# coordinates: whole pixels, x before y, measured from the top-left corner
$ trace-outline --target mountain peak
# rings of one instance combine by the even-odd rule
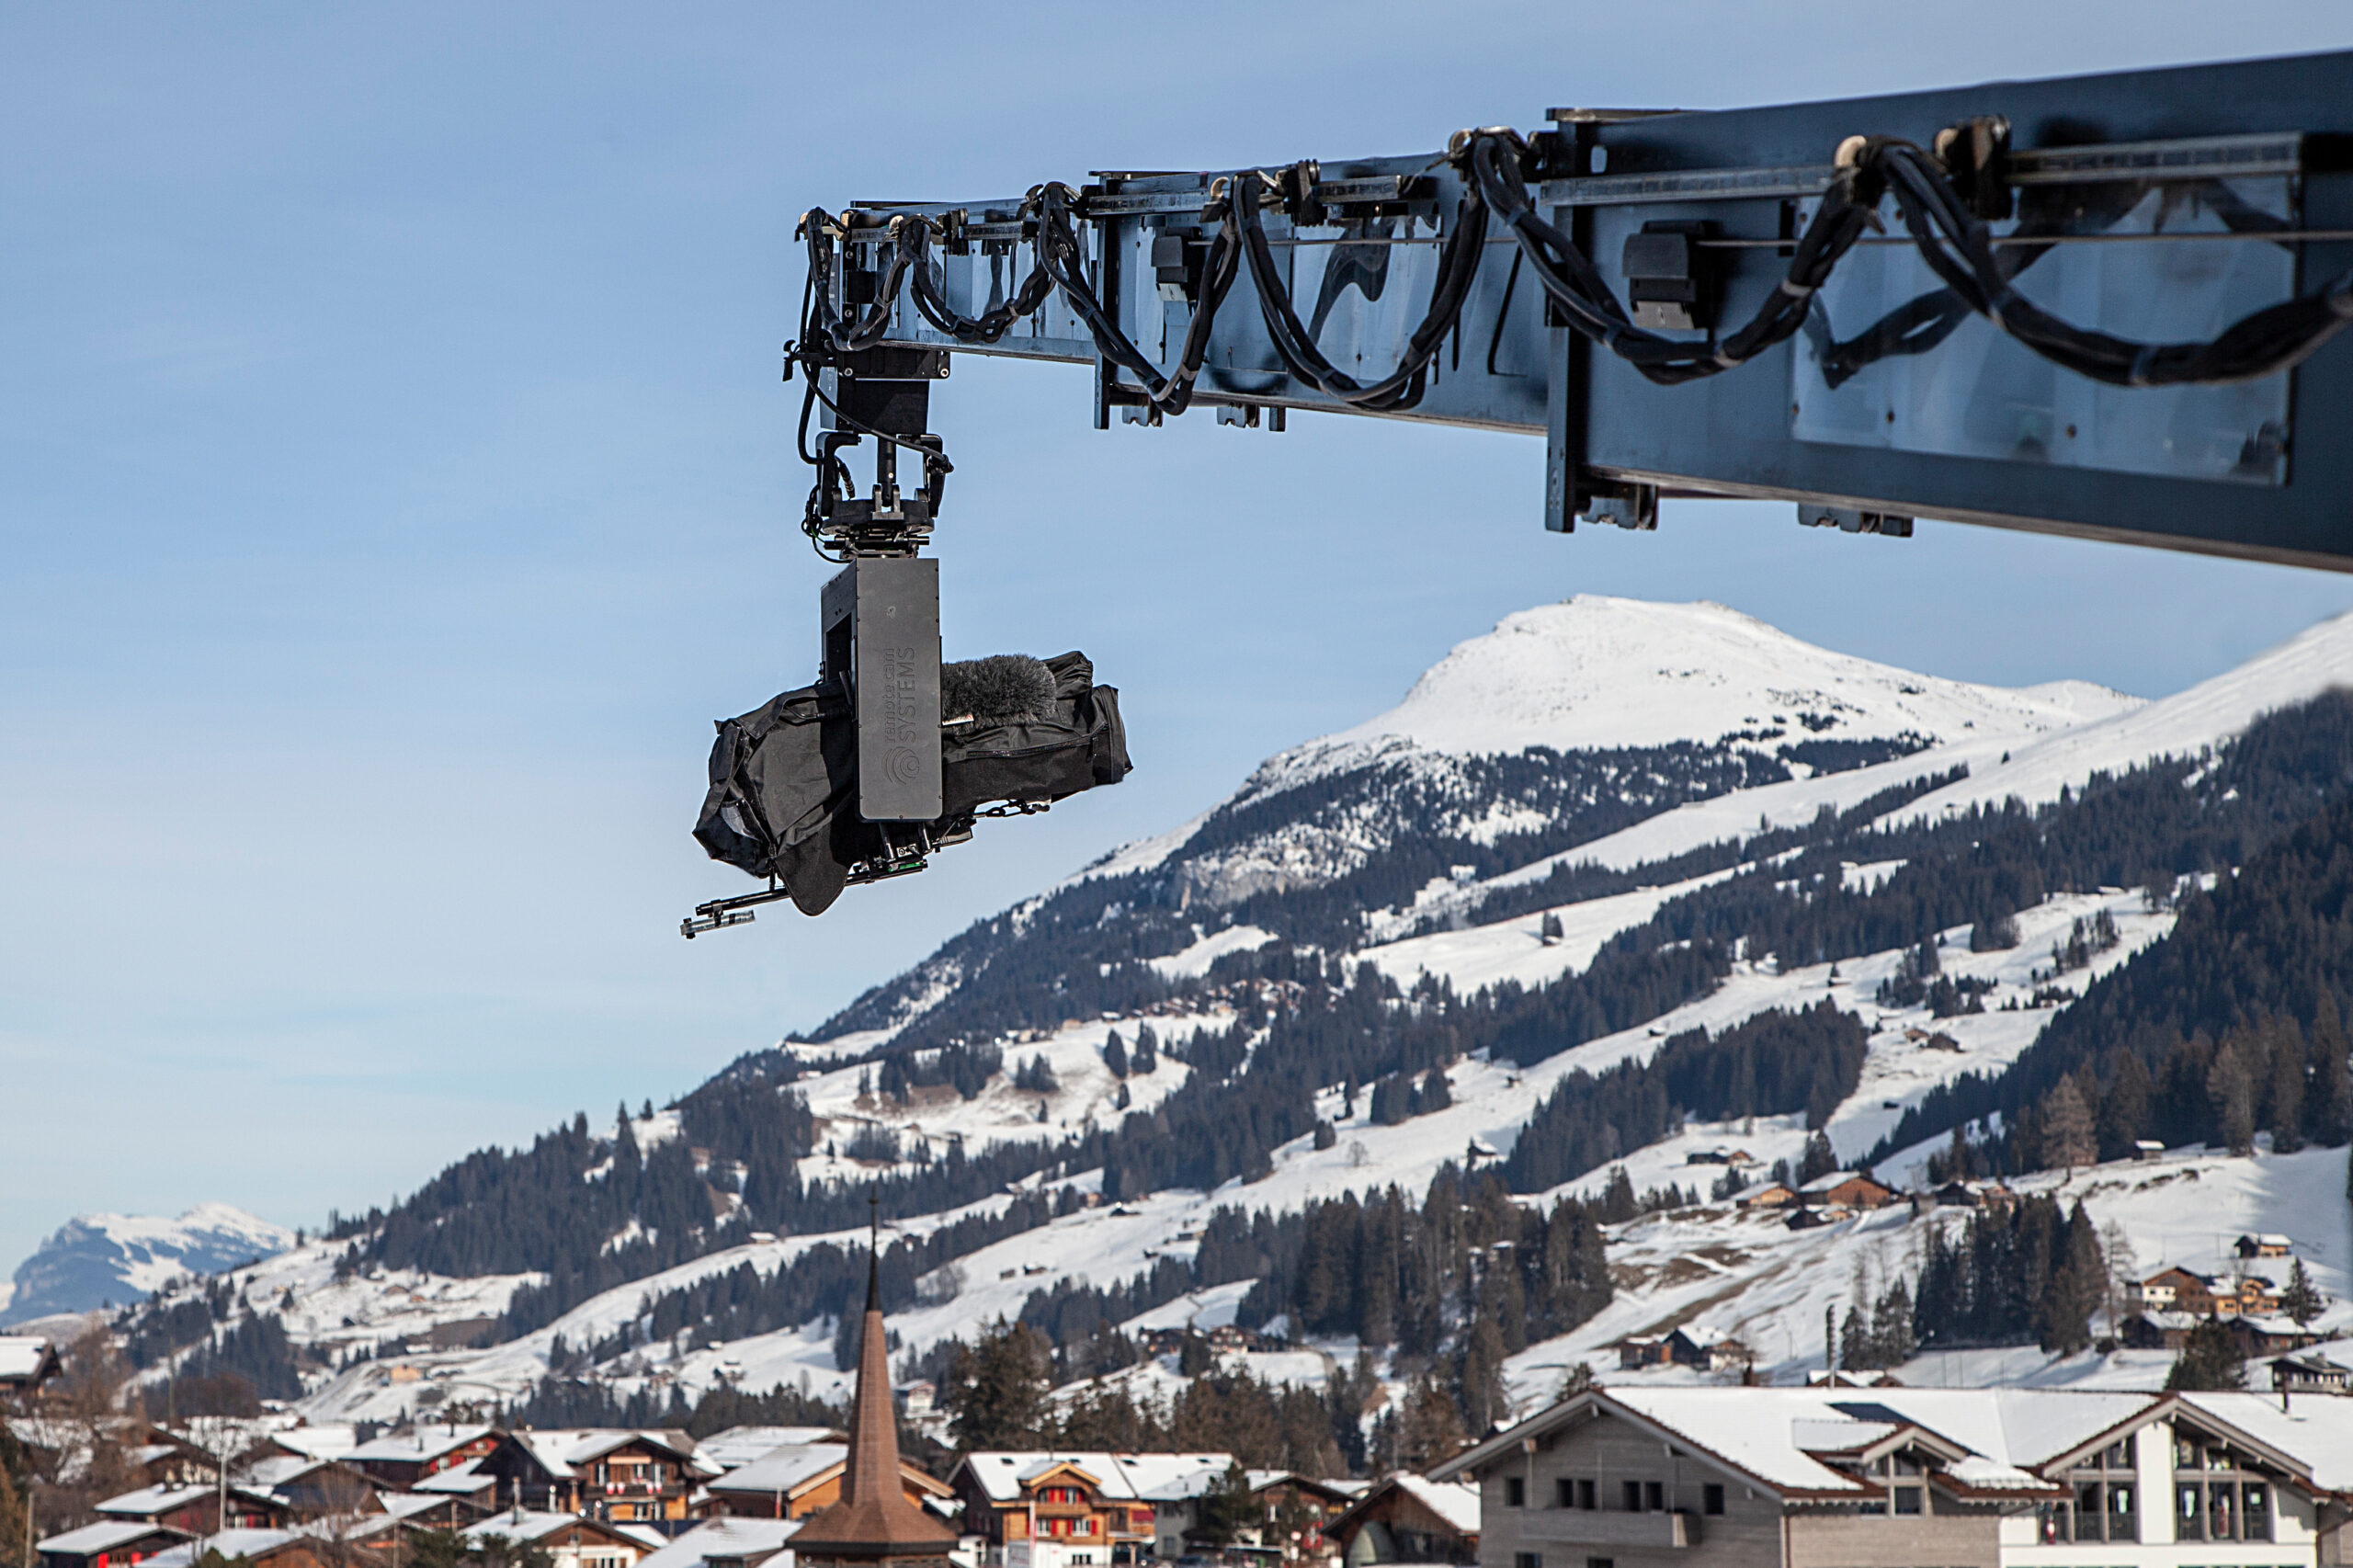
[[[294,1232],[222,1202],[199,1202],[176,1218],[104,1213],[83,1214],[71,1219],[17,1267],[2,1317],[13,1322],[129,1303],[185,1275],[212,1273],[287,1250],[294,1242]]]
[[[1427,750],[1463,755],[1513,752],[1541,744],[1561,751],[1715,742],[1778,731],[1798,739],[1887,739],[1908,733],[1940,741],[1988,727],[2024,736],[2071,726],[2134,708],[2138,700],[2079,681],[2015,690],[1932,677],[1814,646],[1724,605],[1703,601],[1670,605],[1594,594],[1508,615],[1491,632],[1459,644],[1422,676],[1397,708],[1316,744],[1354,749],[1400,737]]]

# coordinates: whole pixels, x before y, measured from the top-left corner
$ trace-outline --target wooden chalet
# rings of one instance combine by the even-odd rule
[[[62,1360],[53,1343],[43,1337],[26,1335],[0,1335],[0,1397],[28,1398],[62,1371]]]
[[[1897,1196],[1895,1190],[1863,1172],[1835,1172],[1807,1183],[1801,1189],[1801,1200],[1811,1206],[1849,1210],[1875,1210],[1892,1203]]]
[[[127,1523],[136,1522],[166,1527],[189,1535],[210,1535],[223,1529],[276,1529],[287,1527],[295,1512],[286,1500],[267,1489],[239,1482],[223,1488],[209,1483],[146,1488],[106,1499],[94,1506],[100,1518]],[[371,1499],[374,1493],[362,1488],[358,1495]]]
[[[87,1525],[39,1541],[36,1546],[38,1568],[131,1568],[189,1540],[188,1532],[139,1520],[108,1520]]]
[[[1234,1462],[1228,1453],[1120,1453],[1062,1450],[977,1451],[963,1456],[950,1477],[967,1533],[981,1537],[993,1553],[1029,1540],[1052,1543],[1071,1568],[1099,1568],[1184,1554],[1202,1495],[1224,1478]]]
[[[1481,1498],[1476,1488],[1453,1482],[1438,1483],[1401,1471],[1382,1480],[1332,1519],[1324,1531],[1350,1568],[1378,1563],[1474,1564],[1480,1562]]]
[[[286,1528],[232,1528],[180,1543],[152,1559],[147,1568],[194,1568],[212,1552],[239,1568],[323,1568],[320,1555],[332,1550],[315,1536]]]
[[[499,1506],[574,1514],[604,1521],[639,1523],[688,1517],[688,1496],[707,1479],[691,1437],[676,1430],[587,1429],[519,1430],[506,1434],[475,1466],[475,1473],[493,1479]]]
[[[690,1511],[699,1517],[801,1519],[840,1501],[850,1448],[846,1442],[785,1444],[705,1483]],[[909,1504],[920,1507],[949,1501],[954,1494],[949,1486],[903,1458],[898,1464],[902,1493]]]
[[[379,1485],[396,1490],[412,1490],[426,1477],[485,1456],[499,1446],[500,1435],[488,1426],[418,1426],[404,1433],[376,1438],[351,1450],[343,1460]]]
[[[1332,1520],[1354,1501],[1355,1493],[1347,1488],[1288,1471],[1248,1471],[1247,1479],[1259,1523],[1245,1532],[1251,1543],[1290,1561],[1314,1561],[1336,1556],[1337,1550],[1325,1533]]]
[[[568,1512],[517,1509],[505,1511],[471,1526],[460,1535],[469,1554],[478,1559],[491,1554],[484,1550],[495,1539],[517,1548],[535,1547],[547,1553],[554,1568],[630,1568],[655,1550],[658,1539],[633,1534],[631,1528],[584,1517]]]

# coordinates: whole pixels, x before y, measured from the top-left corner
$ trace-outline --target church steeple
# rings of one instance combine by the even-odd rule
[[[907,1500],[902,1480],[885,1328],[879,1290],[879,1199],[870,1199],[870,1271],[849,1433],[849,1451],[838,1502],[809,1517],[790,1542],[803,1564],[837,1562],[866,1564],[944,1564],[946,1551],[957,1540],[954,1531]]]

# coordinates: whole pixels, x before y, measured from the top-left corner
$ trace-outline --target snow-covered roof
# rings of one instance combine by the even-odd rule
[[[1779,1490],[1820,1496],[1870,1496],[1873,1487],[1827,1461],[1830,1458],[1857,1452],[1911,1428],[1956,1450],[1955,1466],[1972,1455],[1984,1463],[1947,1471],[1953,1482],[1975,1489],[2032,1489],[2042,1485],[2028,1471],[2155,1413],[2154,1395],[2047,1390],[1918,1390],[1897,1387],[1719,1388],[1615,1385],[1552,1407],[1438,1469],[1449,1478],[1509,1447],[1532,1428],[1544,1429],[1586,1400],[1611,1406],[1669,1432],[1678,1443]]]
[[[1389,1478],[1399,1487],[1464,1536],[1477,1536],[1481,1530],[1482,1507],[1480,1492],[1474,1484],[1453,1482],[1436,1482],[1410,1472],[1399,1472]]]
[[[583,1521],[581,1516],[568,1512],[527,1510],[518,1508],[490,1517],[464,1529],[461,1534],[469,1548],[479,1549],[487,1539],[496,1537],[521,1542],[534,1542]]]
[[[2284,1413],[2276,1396],[2248,1392],[2202,1392],[2179,1395],[2182,1404],[2221,1421],[2302,1466],[2314,1486],[2340,1493],[2353,1493],[2353,1399],[2325,1395],[2308,1395],[2290,1399]]]
[[[420,1492],[379,1492],[377,1497],[387,1516],[394,1519],[404,1519],[433,1509],[449,1506],[450,1499],[447,1496]]]
[[[495,1483],[495,1478],[480,1472],[480,1459],[472,1459],[423,1477],[411,1483],[414,1492],[450,1495],[470,1495]]]
[[[835,1429],[820,1426],[738,1426],[700,1440],[697,1446],[697,1455],[712,1462],[721,1471],[733,1471],[783,1447],[810,1445],[839,1439]]]
[[[724,1517],[710,1520],[681,1535],[640,1562],[636,1568],[698,1568],[711,1556],[758,1559],[779,1551],[801,1527],[801,1520]]]
[[[682,1432],[661,1429],[589,1428],[517,1431],[508,1435],[524,1447],[551,1478],[567,1479],[574,1475],[576,1467],[585,1465],[631,1443],[642,1440],[672,1453],[683,1460],[691,1459],[695,1451],[694,1440]]]
[[[1198,1495],[1233,1465],[1231,1453],[1164,1454],[1118,1454],[1103,1451],[1033,1450],[1026,1451],[983,1451],[965,1455],[963,1461],[991,1501],[1010,1502],[1021,1496],[1021,1483],[1062,1463],[1074,1466],[1094,1478],[1103,1494],[1111,1500],[1173,1501]]]
[[[124,1517],[150,1518],[156,1515],[172,1511],[211,1495],[215,1489],[210,1484],[190,1484],[176,1486],[152,1486],[106,1499],[95,1505],[95,1512]]]
[[[256,1460],[241,1469],[236,1478],[241,1483],[265,1488],[283,1486],[325,1466],[328,1461],[300,1455],[272,1455]]]
[[[108,1520],[85,1526],[39,1541],[36,1549],[44,1553],[54,1552],[76,1555],[87,1555],[108,1551],[115,1547],[156,1532],[159,1527],[143,1522]]]
[[[1841,1416],[1833,1418],[1798,1417],[1789,1422],[1790,1445],[1804,1453],[1841,1455],[1858,1453],[1904,1429],[1902,1422],[1859,1420]]]
[[[305,1422],[301,1425],[271,1432],[270,1441],[293,1452],[324,1460],[347,1458],[357,1446],[357,1435],[352,1424],[340,1422],[314,1424]]]
[[[826,1442],[779,1446],[752,1462],[740,1465],[707,1483],[710,1490],[729,1493],[790,1493],[847,1461],[847,1444]]]
[[[217,1551],[224,1560],[256,1559],[298,1540],[297,1533],[289,1529],[233,1528],[211,1536],[179,1543],[146,1560],[144,1568],[190,1568],[210,1551]]]
[[[1848,1182],[1859,1180],[1884,1187],[1885,1184],[1864,1173],[1851,1170],[1841,1170],[1832,1172],[1803,1184],[1800,1190],[1809,1193],[1825,1192]]]
[[[50,1352],[50,1342],[44,1337],[19,1335],[0,1335],[0,1381],[25,1381],[39,1375]]]
[[[437,1458],[493,1434],[493,1429],[486,1426],[420,1426],[404,1434],[382,1437],[353,1448],[346,1457],[356,1461],[421,1461]]]

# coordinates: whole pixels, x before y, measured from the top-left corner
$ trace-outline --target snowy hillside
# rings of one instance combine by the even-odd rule
[[[1229,800],[974,926],[803,1039],[752,1054],[664,1109],[475,1158],[400,1208],[236,1274],[237,1301],[282,1323],[316,1420],[354,1421],[509,1404],[560,1383],[577,1400],[688,1402],[715,1389],[840,1391],[836,1315],[861,1285],[866,1193],[881,1199],[892,1323],[906,1367],[1004,1317],[1149,1331],[1231,1325],[1260,1336],[1228,1358],[1267,1381],[1313,1389],[1394,1340],[1300,1326],[1300,1227],[1316,1206],[1422,1204],[1440,1181],[1529,1217],[1599,1213],[1609,1191],[1699,1199],[1606,1224],[1606,1305],[1553,1309],[1574,1327],[1510,1349],[1499,1381],[1523,1404],[1582,1361],[1612,1377],[1617,1339],[1688,1325],[1738,1338],[1776,1376],[1820,1364],[1823,1312],[1917,1272],[1928,1234],[1965,1221],[1900,1206],[1801,1229],[1711,1195],[1804,1160],[1816,1128],[1830,1155],[1907,1188],[1949,1145],[1938,1108],[2021,1076],[2053,1019],[2192,927],[2210,933],[2234,879],[2353,788],[2353,722],[2326,705],[2263,720],[2353,681],[2353,619],[2329,622],[2192,691],[2149,704],[2074,681],[2013,691],[1925,676],[1810,646],[1728,608],[1586,597],[1522,613],[1455,649],[1389,714],[1268,759]],[[2353,1251],[2344,1233],[2345,1153],[2324,1065],[2310,1070],[2310,1112],[2262,1088],[2255,1154],[2228,1155],[2177,1131],[2165,1160],[2046,1174],[2001,1115],[1963,1129],[1984,1160],[2021,1160],[2016,1190],[2076,1198],[2143,1263],[2223,1268],[2218,1247],[2241,1231],[2285,1230],[2330,1302],[2321,1325],[2353,1327]],[[1430,1343],[1379,1368],[1398,1400],[1408,1366],[1466,1366],[1478,1256],[1509,1257],[1433,1220]],[[2162,1353],[2061,1358],[2016,1348],[1938,1352],[1904,1376],[2145,1383],[2163,1375]],[[1173,1357],[1120,1368],[1133,1392],[1180,1387]],[[2311,972],[2280,988],[2317,1042]],[[143,1365],[155,1379],[198,1350],[176,1338]],[[1598,1132],[1579,1119],[1588,1103],[1631,1108]],[[2199,1057],[2195,1117],[2213,1111]]]
[[[0,1324],[136,1302],[169,1282],[193,1275],[218,1273],[235,1265],[279,1253],[294,1243],[293,1232],[224,1204],[204,1202],[174,1219],[100,1213],[78,1216],[61,1227],[17,1267]]]

